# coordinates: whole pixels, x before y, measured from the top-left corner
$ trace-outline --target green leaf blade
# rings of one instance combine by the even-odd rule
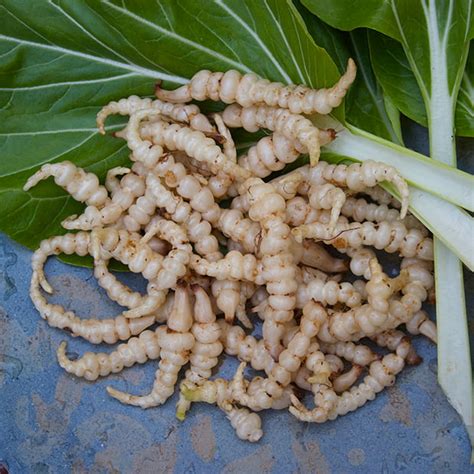
[[[353,56],[358,66],[358,75],[353,88],[349,91],[346,108],[346,117],[348,122],[357,127],[368,131],[380,137],[385,138],[395,143],[402,143],[401,135],[395,130],[400,127],[400,118],[394,109],[392,117],[390,117],[387,111],[381,88],[376,79],[371,65],[368,46],[368,31],[364,30],[355,30],[349,33]]]
[[[460,86],[456,107],[455,118],[456,136],[474,137],[474,47],[471,40],[471,45],[467,61],[466,66]]]
[[[440,100],[435,100],[440,96],[439,87],[433,94],[431,82],[432,66],[433,57],[439,57],[446,62],[445,72],[440,75],[445,76],[447,96],[447,100],[451,108],[456,107],[456,134],[462,136],[473,136],[474,132],[473,108],[472,66],[467,69],[467,74],[463,74],[468,44],[473,35],[473,15],[471,2],[467,0],[445,2],[440,0],[394,0],[387,2],[383,0],[358,1],[344,0],[304,0],[303,4],[317,16],[336,28],[350,31],[364,26],[387,36],[371,33],[371,56],[376,75],[385,92],[401,112],[422,125],[427,126],[429,115],[436,112]],[[433,56],[429,52],[435,50],[440,51]],[[435,76],[438,84],[440,76],[438,72]],[[462,85],[457,98],[461,80]],[[435,103],[431,104],[432,95]],[[428,115],[425,110],[431,111]],[[445,116],[444,110],[441,115]]]
[[[153,3],[130,1],[90,1],[62,0],[51,2],[5,0],[0,6],[2,25],[0,37],[0,194],[2,201],[0,229],[31,248],[35,248],[44,237],[64,232],[59,222],[84,207],[73,202],[50,181],[26,193],[21,190],[26,180],[41,164],[69,159],[78,165],[96,173],[102,180],[108,168],[128,163],[128,154],[124,142],[108,137],[100,137],[96,131],[95,116],[99,109],[110,101],[131,95],[149,96],[157,79],[164,81],[166,87],[174,87],[185,82],[200,69],[251,71],[275,81],[305,83],[315,87],[331,86],[341,76],[336,66],[325,50],[315,45],[298,13],[291,3],[277,0],[264,0],[261,5],[251,1],[224,0],[205,2],[163,0]],[[336,110],[337,118],[343,120],[343,108]]]
[[[392,117],[390,117],[385,106],[382,91],[375,78],[368,52],[368,30],[360,29],[347,33],[334,29],[314,16],[303,6],[298,1],[297,8],[305,22],[309,32],[317,44],[325,49],[335,61],[340,72],[343,73],[347,65],[347,61],[351,56],[356,62],[358,71],[356,78],[345,99],[345,120],[355,126],[398,143],[402,143],[401,134],[396,131],[400,128],[399,117],[396,111],[392,109]]]
[[[421,92],[408,60],[401,44],[385,35],[372,31],[369,35],[370,54],[375,74],[385,93],[399,110],[406,116],[423,126],[427,126],[428,122],[425,106]]]
[[[302,0],[302,3],[314,14],[330,25],[341,30],[349,31],[356,28],[365,27],[377,30],[397,39],[399,38],[399,32],[391,6],[391,2],[382,0]]]

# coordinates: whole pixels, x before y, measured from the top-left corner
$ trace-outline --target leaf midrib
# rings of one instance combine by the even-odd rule
[[[221,61],[225,62],[235,68],[243,70],[245,72],[252,72],[249,68],[243,64],[235,61],[215,51],[180,35],[172,31],[170,31],[136,14],[125,8],[120,7],[111,3],[107,0],[103,0],[103,4],[125,15],[146,26],[159,32],[164,35],[176,40],[186,45],[196,49],[212,57],[216,57]]]
[[[291,79],[262,40],[255,30],[254,30],[222,0],[216,0],[215,4],[222,8],[225,11],[236,21],[245,28],[257,43],[262,49],[284,79],[288,84],[292,83]]]
[[[9,88],[4,88],[0,87],[0,91],[27,91],[50,88],[66,86],[81,85],[94,84],[98,83],[109,82],[123,79],[129,77],[142,77],[142,76],[132,72],[133,73],[128,73],[99,79],[76,81],[68,81],[42,84],[34,86],[13,87]]]
[[[0,34],[0,40],[10,41],[21,45],[25,45],[38,48],[79,57],[83,59],[100,63],[110,66],[131,71],[139,75],[156,79],[165,80],[181,84],[187,83],[189,79],[178,76],[171,75],[139,66],[135,64],[126,64],[121,62],[106,58],[89,54],[55,45],[47,45],[45,44]]]

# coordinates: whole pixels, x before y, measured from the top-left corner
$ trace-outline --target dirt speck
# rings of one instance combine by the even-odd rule
[[[365,451],[359,448],[355,448],[350,450],[347,454],[348,459],[350,464],[354,466],[358,466],[364,463],[365,461]]]
[[[410,402],[406,396],[398,387],[394,386],[388,392],[389,401],[388,402],[381,411],[379,417],[384,422],[389,422],[394,421],[402,423],[406,426],[412,426],[412,421],[411,406]]]
[[[209,462],[214,459],[214,457],[216,450],[216,441],[215,434],[212,427],[212,418],[208,415],[201,415],[197,417],[191,429],[191,439],[194,452],[204,461]]]
[[[325,457],[322,453],[318,444],[318,443],[312,441],[303,443],[296,441],[294,441],[292,447],[293,452],[298,463],[298,468],[296,472],[301,473],[305,473],[330,474],[331,472],[330,467]]]
[[[261,474],[266,474],[271,472],[274,463],[274,459],[271,446],[267,444],[257,449],[253,454],[234,461],[226,465],[222,471],[222,474],[238,474],[255,472]]]
[[[158,472],[164,474],[173,473],[177,460],[177,453],[176,449],[177,439],[177,432],[173,431],[166,440],[165,442],[153,445],[145,449],[139,451],[134,457],[131,472],[136,472],[142,474],[154,474]]]
[[[341,238],[337,238],[332,241],[333,248],[334,247],[337,249],[345,249],[347,246],[345,239]]]

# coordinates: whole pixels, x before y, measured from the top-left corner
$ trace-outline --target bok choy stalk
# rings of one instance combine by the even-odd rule
[[[473,121],[465,120],[469,107],[456,106],[458,93],[465,68],[469,47],[469,42],[473,35],[472,4],[469,0],[454,0],[447,2],[436,0],[371,0],[371,9],[363,8],[362,0],[304,0],[304,4],[314,13],[334,27],[347,30],[359,27],[369,27],[391,37],[381,40],[381,35],[371,35],[371,52],[375,70],[385,92],[394,104],[399,104],[402,111],[413,117],[423,117],[417,95],[410,95],[407,91],[421,91],[429,130],[431,157],[438,162],[456,167],[455,134],[457,120],[464,134],[472,136]],[[441,202],[426,202],[422,196],[412,190],[412,197],[422,211],[418,216],[424,221],[427,216],[432,224],[438,213],[439,219],[444,219],[450,229],[443,238],[435,238],[436,293],[438,334],[438,380],[446,395],[465,423],[472,440],[474,435],[472,374],[461,262],[448,248],[456,233],[466,232],[470,241],[464,252],[474,255],[472,218],[459,210],[443,206]],[[394,65],[393,57],[379,46],[383,44],[394,44],[394,50],[399,57],[402,48],[412,75],[405,76],[404,88],[395,84],[393,78],[402,76],[399,63]],[[344,139],[334,145],[335,151],[342,153],[344,149]],[[395,72],[394,77],[389,72],[392,65]]]

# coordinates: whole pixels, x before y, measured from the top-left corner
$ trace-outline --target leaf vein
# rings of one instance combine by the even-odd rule
[[[9,88],[0,88],[0,91],[8,91],[12,90],[19,91],[28,91],[40,89],[44,89],[57,87],[68,86],[80,85],[93,84],[120,80],[124,78],[131,77],[142,77],[137,74],[133,73],[128,73],[121,75],[105,78],[93,80],[73,81],[68,81],[37,85],[33,86],[29,86]]]
[[[129,70],[146,77],[165,80],[181,84],[187,83],[188,79],[181,77],[167,74],[138,66],[134,64],[126,64],[113,60],[73,50],[56,45],[48,45],[0,34],[0,39],[9,42],[13,42],[34,47],[53,51],[78,57],[100,63],[117,68]]]
[[[158,31],[164,35],[172,38],[188,46],[190,46],[222,61],[226,62],[234,67],[250,72],[250,69],[244,65],[236,62],[229,58],[215,51],[178,34],[149,21],[142,17],[128,10],[128,9],[119,7],[111,3],[107,0],[103,0],[102,2],[111,8],[116,10],[140,23]]]
[[[268,11],[281,37],[298,72],[301,83],[305,83],[306,82],[302,74],[302,72],[292,50],[289,45],[288,40],[286,36],[283,32],[280,22],[278,22],[273,12],[268,4],[267,0],[263,0],[266,8]],[[299,41],[299,35],[297,35],[298,39]]]
[[[216,4],[224,10],[241,25],[246,29],[272,62],[278,70],[284,79],[288,84],[291,83],[291,79],[262,40],[256,32],[240,17],[229,7],[221,0],[216,0]]]

